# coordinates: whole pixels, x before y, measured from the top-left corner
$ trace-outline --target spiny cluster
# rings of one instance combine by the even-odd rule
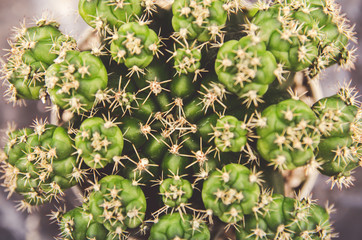
[[[15,192],[17,192],[24,196],[24,200],[19,202],[18,209],[31,211],[33,207],[50,201],[53,199],[59,200],[64,194],[64,190],[73,186],[82,179],[82,171],[80,168],[80,163],[74,155],[73,142],[64,128],[50,125],[45,121],[35,121],[33,128],[15,129],[9,129],[8,134],[8,142],[5,148],[5,153],[2,160],[3,177],[4,181],[3,186],[5,186],[10,196]]]
[[[258,104],[263,102],[262,97],[268,89],[268,86],[278,77],[281,82],[283,78],[281,73],[279,73],[277,63],[274,56],[266,48],[265,44],[262,42],[257,42],[250,36],[245,36],[238,41],[234,40],[227,41],[219,50],[215,64],[215,70],[218,76],[219,81],[225,85],[228,90],[236,94],[241,98],[245,99],[243,103],[250,107],[250,105],[258,106]]]
[[[18,130],[11,133],[3,158],[5,184],[10,191],[24,193],[24,203],[36,205],[62,195],[64,190],[76,183],[87,189],[82,206],[66,212],[60,211],[54,213],[53,218],[59,222],[62,232],[59,238],[68,240],[103,239],[125,239],[137,236],[152,239],[210,239],[215,235],[215,227],[221,224],[230,235],[229,227],[236,228],[238,239],[330,239],[333,235],[328,221],[330,213],[307,200],[302,201],[266,193],[266,189],[279,187],[264,180],[281,176],[277,171],[293,170],[298,167],[313,167],[330,176],[338,186],[343,182],[350,183],[352,170],[361,163],[361,109],[354,92],[348,87],[342,88],[338,95],[318,102],[311,108],[286,89],[293,88],[293,78],[296,72],[303,70],[314,76],[331,64],[353,61],[346,45],[353,35],[338,7],[331,1],[259,1],[255,9],[246,9],[243,1],[197,0],[175,0],[172,6],[162,6],[151,0],[80,0],[79,5],[80,16],[96,31],[100,45],[89,52],[76,50],[64,41],[58,47],[44,48],[41,56],[56,55],[42,70],[42,94],[49,97],[55,111],[62,115],[62,126],[69,126],[67,130],[38,122],[33,129]],[[22,84],[29,79],[21,75],[17,79]],[[57,131],[62,132],[62,139],[53,137]],[[244,31],[237,27],[244,23]],[[29,42],[27,48],[37,45]],[[69,141],[68,150],[62,150]],[[40,26],[35,31],[44,31]]]
[[[230,152],[228,151],[236,152],[240,152],[244,149],[247,142],[248,124],[242,121],[239,121],[236,117],[232,116],[224,116],[217,120],[213,135],[215,139],[215,144],[218,150],[224,152]]]
[[[175,0],[172,5],[172,11],[173,15],[172,20],[172,25],[175,31],[173,35],[181,39],[193,40],[197,40],[201,42],[216,41],[223,41],[224,33],[224,28],[226,24],[227,18],[230,14],[240,11],[242,6],[239,1],[228,1],[206,0]]]
[[[66,54],[65,60],[61,63],[54,63],[47,69],[45,79],[45,84],[52,103],[56,104],[60,109],[65,109],[69,112],[81,114],[80,113],[91,110],[96,101],[96,97],[102,97],[96,94],[105,89],[107,85],[107,72],[101,60],[94,56],[88,52],[68,51]]]
[[[314,160],[314,149],[319,145],[320,134],[315,125],[316,125],[317,118],[310,107],[300,100],[289,99],[270,106],[263,111],[260,117],[263,121],[259,123],[257,133],[260,139],[258,139],[257,148],[262,157],[271,163],[275,168],[284,169],[293,169],[300,166],[304,166]]]
[[[241,227],[239,232],[238,230],[236,234],[237,235],[236,239],[251,239],[256,240],[269,239],[276,240],[281,239],[286,240],[299,239],[313,239],[330,240],[337,236],[334,232],[329,221],[329,215],[332,211],[332,208],[328,207],[324,208],[316,204],[309,198],[298,200],[291,198],[285,197],[279,194],[264,193],[261,197],[259,208],[257,208],[254,215],[247,216],[245,220],[245,227]]]
[[[260,10],[254,17],[251,22],[247,24],[247,32],[259,40],[266,42],[268,48],[274,55],[279,63],[284,64],[285,69],[296,71],[306,70],[310,77],[315,77],[325,68],[336,62],[348,69],[353,68],[354,50],[348,50],[348,40],[356,41],[353,29],[349,24],[349,20],[341,12],[341,7],[332,0],[307,1],[301,0],[291,1],[277,0],[266,3],[259,1]]]
[[[244,219],[244,215],[251,214],[259,198],[260,191],[258,178],[254,178],[256,175],[247,168],[241,165],[235,164],[231,164],[224,166],[221,170],[213,172],[204,182],[203,186],[202,195],[203,201],[207,210],[210,209],[214,215],[218,216],[223,222],[236,225]],[[243,184],[239,184],[242,180]]]
[[[157,216],[165,211],[167,212],[170,207],[173,211],[176,210],[182,213],[186,211],[187,204],[193,193],[193,187],[191,183],[187,180],[183,178],[184,176],[175,175],[165,179],[161,179],[158,184],[160,185],[160,194],[165,205],[164,209],[162,208],[155,213],[154,212],[154,216]]]
[[[361,108],[360,104],[356,99],[355,89],[351,88],[347,85],[341,87],[339,91],[336,95],[322,99],[314,104],[313,109],[316,113],[319,119],[319,123],[318,127],[321,132],[321,143],[320,141],[317,157],[322,161],[321,172],[326,175],[331,176],[332,186],[336,185],[340,188],[344,185],[348,187],[352,184],[353,178],[351,175],[352,170],[361,165],[362,156],[361,153],[361,139],[362,134],[361,115]]]
[[[116,28],[121,27],[125,22],[143,18],[142,17],[143,13],[145,16],[150,15],[156,10],[156,6],[155,1],[151,0],[138,0],[134,1],[118,0],[108,0],[104,1],[98,0],[80,0],[79,3],[79,13],[86,22],[100,33],[105,36],[108,32],[112,32]]]
[[[131,75],[135,72],[138,74],[143,72],[145,67],[147,67],[152,61],[154,56],[158,56],[161,41],[153,30],[149,29],[145,23],[141,22],[130,22],[122,25],[111,37],[111,41],[110,52],[114,60],[118,63],[124,63],[126,67],[128,67]]]
[[[120,129],[118,128],[117,123],[115,123],[110,119],[105,120],[101,118],[97,117],[92,117],[94,118],[89,118],[83,121],[78,132],[75,137],[75,147],[77,151],[78,156],[92,169],[103,168],[110,162],[116,162],[120,157],[122,153],[123,147],[123,135]]]
[[[24,21],[20,28],[15,28],[13,37],[9,42],[10,47],[7,57],[7,62],[2,64],[1,75],[8,87],[8,89],[5,94],[8,101],[15,104],[20,103],[22,98],[33,99],[41,99],[44,103],[46,99],[46,95],[44,84],[45,73],[47,68],[54,62],[63,62],[67,51],[74,49],[76,45],[75,41],[70,37],[61,33],[58,29],[58,24],[53,21],[42,18],[37,20],[35,26],[27,28]]]
[[[82,206],[74,209],[66,213],[54,213],[53,217],[60,222],[60,226],[62,231],[61,235],[65,239],[107,239],[127,239],[127,228],[134,228],[140,225],[143,221],[146,208],[146,199],[141,189],[137,186],[132,185],[131,181],[115,175],[109,175],[93,185],[92,191],[86,199]]]
[[[189,215],[180,215],[179,213],[170,214],[164,215],[160,218],[156,220],[150,231],[150,235],[149,240],[168,239],[180,239],[201,240],[205,240],[210,239],[210,232],[205,221],[201,218],[197,216]]]
[[[176,43],[174,46],[174,52],[171,51],[172,57],[174,61],[174,67],[178,75],[194,73],[194,78],[196,79],[198,74],[203,70],[200,67],[201,63],[200,63],[202,55],[201,52],[203,45],[196,45],[197,43],[196,41],[192,42],[191,46],[185,39],[184,42],[182,42],[175,39]]]

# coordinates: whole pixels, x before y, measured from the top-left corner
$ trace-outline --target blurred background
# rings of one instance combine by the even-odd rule
[[[7,43],[12,27],[16,27],[25,19],[30,22],[36,17],[40,17],[45,10],[60,23],[62,31],[78,40],[84,37],[84,32],[88,27],[77,13],[78,0],[0,0],[0,56],[6,54]],[[362,167],[354,173],[356,180],[352,188],[341,191],[337,189],[330,190],[330,184],[326,183],[328,178],[319,176],[312,192],[313,198],[318,199],[318,203],[324,205],[327,201],[335,206],[337,211],[332,217],[333,225],[341,240],[362,240]],[[48,216],[54,206],[49,204],[30,214],[15,211],[16,202],[21,197],[14,195],[8,200],[3,188],[0,188],[0,240],[44,240],[53,239],[58,232],[56,224],[51,224]],[[28,101],[26,106],[13,108],[13,106],[5,103],[4,99],[0,97],[0,129],[6,129],[8,122],[15,122],[19,128],[29,126],[35,118],[45,118],[49,116],[44,105],[38,101]],[[362,90],[362,61],[359,57],[356,63],[356,69],[350,72],[339,70],[335,67],[329,68],[323,76],[322,87],[323,95],[328,96],[335,93],[339,84],[352,79],[352,85],[357,86],[357,89]],[[345,12],[352,23],[356,23],[356,30],[358,38],[362,40],[362,0],[342,0],[338,1],[342,6],[343,12]],[[67,198],[68,202],[74,201],[75,195],[68,190]],[[360,45],[357,55],[361,56],[362,47]],[[3,95],[4,88],[0,88],[1,96]],[[3,142],[0,142],[0,147],[3,147]]]

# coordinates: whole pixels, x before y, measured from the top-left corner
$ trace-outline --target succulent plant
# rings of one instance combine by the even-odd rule
[[[239,231],[237,231],[237,239],[284,239],[288,240],[295,239],[330,239],[335,236],[332,232],[333,230],[329,221],[330,208],[324,208],[310,201],[310,199],[302,199],[301,201],[291,198],[285,197],[279,194],[265,194],[262,198],[257,212],[253,215],[249,215],[245,220],[245,227],[240,227]]]
[[[93,185],[93,190],[86,201],[81,208],[76,208],[64,214],[56,215],[59,220],[62,232],[62,237],[70,239],[84,239],[88,238],[105,239],[123,239],[127,234],[127,228],[134,228],[138,226],[142,223],[144,217],[144,213],[146,209],[146,199],[140,187],[132,185],[131,181],[120,176],[114,175],[109,175]]]
[[[59,223],[61,231],[61,236],[65,239],[84,239],[91,238],[99,240],[102,239],[107,239],[108,232],[106,228],[102,224],[95,221],[92,216],[89,212],[81,208],[74,208],[61,216],[61,220],[59,220]]]
[[[264,42],[268,46],[268,50],[271,51],[279,63],[283,64],[286,69],[294,71],[299,71],[307,69],[309,73],[312,77],[316,75],[323,69],[336,62],[351,68],[348,50],[348,41],[354,38],[353,28],[349,26],[348,21],[341,14],[340,6],[333,1],[300,1],[271,1],[268,3],[260,4],[257,12],[254,16],[248,27],[248,31],[254,36]]]
[[[8,142],[5,148],[5,157],[3,166],[4,174],[4,186],[6,186],[10,195],[17,192],[24,196],[24,200],[19,203],[19,209],[26,209],[30,211],[33,206],[37,206],[55,199],[60,199],[64,194],[64,190],[73,186],[82,179],[83,175],[78,159],[74,155],[73,142],[67,132],[64,128],[48,124],[45,121],[37,120],[34,123],[33,128],[15,129],[8,130]]]
[[[126,22],[135,18],[140,17],[143,11],[142,2],[138,0],[126,2],[118,0],[103,1],[99,0],[80,0],[79,3],[79,12],[80,16],[84,19],[87,24],[96,29],[101,33],[106,33],[114,28],[118,28]]]
[[[239,121],[236,117],[232,116],[224,116],[217,120],[214,134],[215,140],[215,144],[218,149],[223,152],[230,152],[228,151],[237,152],[241,152],[245,146],[247,142],[247,136],[246,136],[248,132],[246,128],[247,126],[243,121]]]
[[[218,76],[219,81],[225,85],[228,90],[236,94],[241,98],[245,98],[245,102],[249,107],[252,103],[257,106],[262,101],[261,97],[265,94],[268,89],[268,87],[279,75],[277,63],[273,54],[266,49],[266,45],[262,42],[258,42],[250,36],[245,36],[238,41],[236,40],[231,40],[224,43],[218,52],[217,58],[215,62],[215,70]]]
[[[351,172],[360,165],[361,153],[361,140],[360,136],[362,127],[361,123],[361,109],[359,103],[356,102],[354,90],[346,86],[340,88],[338,93],[332,96],[324,98],[315,103],[313,108],[319,119],[319,123],[318,128],[321,133],[321,140],[318,146],[317,158],[320,158],[321,164],[320,171],[324,174],[331,177],[333,184],[337,184],[338,187],[347,186],[351,184],[353,179]]]
[[[23,99],[39,99],[52,104],[51,109],[62,118],[56,125],[37,120],[32,128],[10,129],[4,151],[1,155],[4,183],[10,194],[17,192],[25,197],[18,207],[24,211],[54,199],[60,202],[65,190],[75,185],[81,190],[83,203],[69,211],[61,210],[52,212],[52,218],[59,223],[61,232],[58,238],[68,240],[107,239],[213,239],[220,235],[222,239],[330,239],[335,236],[329,220],[331,209],[321,207],[308,197],[292,196],[282,188],[289,186],[285,176],[294,171],[315,169],[332,178],[332,184],[339,187],[352,185],[352,171],[362,163],[361,141],[362,137],[361,107],[353,88],[344,85],[337,94],[308,105],[301,95],[293,92],[295,76],[303,70],[305,79],[314,78],[325,68],[335,63],[350,67],[355,59],[348,43],[355,40],[353,31],[337,4],[332,0],[259,1],[251,7],[241,0],[176,0],[168,5],[155,0],[79,0],[79,14],[94,30],[100,45],[92,49],[77,49],[74,39],[60,33],[54,21],[39,20],[36,27],[21,27],[11,42],[9,56],[2,69],[3,77],[10,87],[8,98],[13,102]]]
[[[113,34],[110,49],[111,54],[113,59],[118,63],[124,63],[130,70],[131,68],[131,73],[135,71],[141,71],[151,63],[155,55],[158,55],[159,50],[160,40],[157,35],[153,30],[148,28],[148,26],[144,23],[130,22],[125,24],[124,24],[119,28],[117,32]]]
[[[61,63],[53,63],[46,72],[45,79],[45,83],[47,90],[52,102],[60,108],[73,112],[80,113],[91,110],[97,100],[97,93],[105,89],[108,81],[107,72],[101,60],[89,53],[90,52],[68,51],[63,62]]]
[[[149,239],[152,240],[183,239],[188,239],[193,240],[199,239],[201,240],[206,239],[210,239],[210,233],[205,222],[201,219],[198,219],[197,217],[189,215],[182,215],[178,213],[173,213],[175,214],[170,214],[164,215],[159,219],[156,220],[150,231],[150,235]]]
[[[233,4],[228,4],[223,1],[215,0],[209,1],[191,0],[176,0],[172,5],[172,11],[173,15],[172,20],[172,25],[175,32],[174,35],[184,39],[193,40],[197,39],[200,42],[206,42],[210,40],[217,40],[222,37],[223,29],[225,26],[228,15],[229,14],[234,11],[238,11],[237,7]]]
[[[45,19],[39,19],[34,27],[27,27],[23,23],[20,28],[16,28],[11,41],[9,41],[10,46],[7,63],[2,66],[3,77],[9,86],[7,93],[9,102],[15,103],[20,99],[24,98],[29,99],[42,99],[44,102],[46,97],[45,84],[45,74],[48,67],[55,62],[59,63],[64,61],[66,52],[75,48],[76,44],[74,39],[61,33],[58,28],[60,26],[54,21],[49,21]]]
[[[88,166],[95,169],[99,168],[103,168],[109,163],[118,161],[114,159],[120,158],[123,148],[123,135],[121,131],[113,121],[109,119],[104,120],[104,119],[97,117],[92,117],[94,118],[89,118],[83,121],[77,134],[75,138],[75,148],[77,149],[77,153]]]
[[[318,145],[320,140],[320,132],[315,128],[317,118],[311,108],[306,104],[300,100],[288,99],[274,105],[267,107],[261,114],[257,133],[259,137],[257,145],[258,151],[262,157],[268,161],[277,168],[284,169],[291,169],[305,165],[315,159],[314,150]]]
[[[202,192],[203,201],[207,210],[211,210],[212,214],[217,215],[223,222],[234,224],[243,220],[244,215],[252,214],[253,209],[257,204],[260,193],[260,189],[258,185],[258,178],[247,168],[238,164],[230,164],[224,166],[221,170],[215,171],[204,181]]]

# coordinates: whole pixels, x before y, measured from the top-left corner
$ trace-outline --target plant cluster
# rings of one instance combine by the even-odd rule
[[[1,72],[8,89],[6,93],[8,101],[16,105],[30,99],[51,103],[51,111],[59,116],[59,124],[53,125],[44,120],[35,120],[31,128],[9,128],[7,142],[2,156],[3,184],[11,194],[17,192],[25,197],[19,204],[19,209],[31,211],[35,207],[52,200],[61,201],[66,189],[78,185],[83,191],[83,204],[69,211],[61,209],[52,213],[52,218],[59,223],[61,231],[59,239],[70,240],[136,239],[167,240],[223,238],[257,240],[331,239],[335,236],[329,218],[332,208],[319,206],[308,196],[290,196],[284,192],[284,176],[295,169],[303,169],[306,174],[318,170],[323,174],[331,177],[332,186],[351,186],[353,179],[352,173],[362,162],[362,111],[355,89],[347,84],[340,87],[336,94],[311,103],[303,95],[293,91],[295,74],[302,72],[306,80],[314,81],[325,68],[337,64],[348,69],[353,68],[355,50],[349,47],[350,42],[356,41],[353,30],[341,9],[333,0],[288,0],[260,1],[251,6],[241,0],[175,0],[170,4],[153,0],[79,0],[79,14],[94,30],[100,43],[85,51],[79,49],[74,39],[60,32],[56,22],[41,17],[31,28],[22,23],[9,42],[10,48]]]

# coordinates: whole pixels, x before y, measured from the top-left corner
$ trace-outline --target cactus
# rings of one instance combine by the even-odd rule
[[[270,164],[281,170],[286,169],[291,169],[305,165],[315,160],[314,149],[318,146],[320,139],[320,133],[315,126],[317,118],[310,107],[300,100],[289,99],[281,102],[275,105],[271,105],[262,112],[257,132],[261,139],[258,139],[257,148],[261,156],[265,159],[270,162]]]
[[[108,231],[102,224],[95,221],[92,216],[89,212],[81,208],[76,208],[67,212],[61,216],[57,216],[59,219],[59,223],[61,231],[61,236],[66,239],[72,239],[77,240],[91,238],[99,240],[103,239],[107,239]]]
[[[196,39],[201,42],[206,42],[210,40],[219,40],[222,36],[222,30],[224,27],[229,13],[237,10],[233,4],[226,4],[218,0],[207,1],[183,0],[176,0],[172,5],[172,10],[173,14],[172,21],[172,25],[175,31],[174,35],[183,39],[194,40]]]
[[[62,231],[61,236],[65,238],[77,240],[90,238],[101,239],[126,239],[127,235],[127,228],[134,228],[138,226],[142,223],[144,217],[144,213],[146,209],[146,199],[141,189],[137,186],[133,186],[131,181],[116,175],[110,175],[103,178],[98,182],[94,184],[92,190],[87,197],[81,208],[76,208],[68,212],[60,214],[56,212],[55,217],[59,222]]]
[[[25,197],[19,204],[19,209],[26,209],[31,211],[33,206],[37,206],[55,199],[60,199],[64,194],[64,190],[69,188],[82,180],[84,174],[77,159],[74,155],[73,142],[64,128],[48,124],[44,121],[39,120],[34,122],[33,128],[26,128],[17,130],[13,129],[8,131],[8,143],[5,148],[5,163],[2,167],[4,171],[4,186],[6,186],[10,195],[14,192],[18,192]]]
[[[4,151],[1,155],[4,183],[10,194],[17,192],[24,196],[18,209],[31,211],[32,207],[54,200],[61,201],[65,190],[75,185],[82,190],[83,204],[67,211],[60,209],[52,213],[52,219],[58,222],[61,232],[58,238],[70,240],[105,239],[213,239],[220,235],[222,239],[330,239],[335,236],[329,220],[331,209],[318,206],[309,198],[292,197],[288,191],[288,176],[295,171],[316,169],[332,178],[332,185],[349,186],[353,180],[352,171],[361,164],[361,107],[353,88],[343,87],[336,95],[319,100],[310,107],[301,95],[293,93],[294,76],[303,70],[305,79],[314,78],[324,69],[335,63],[351,68],[354,59],[353,52],[348,46],[349,41],[355,41],[352,29],[337,5],[331,0],[260,1],[251,7],[238,0],[176,0],[168,7],[155,0],[79,0],[79,14],[93,28],[100,43],[98,48],[78,50],[72,38],[60,33],[55,22],[41,19],[36,27],[20,28],[11,43],[9,56],[2,69],[3,77],[10,87],[7,93],[10,101],[15,102],[20,98],[41,99],[52,104],[51,109],[62,116],[58,126],[39,121],[34,122],[33,128],[10,129]]]
[[[157,219],[156,223],[152,226],[150,234],[149,240],[185,239],[195,240],[198,239],[203,240],[210,239],[210,233],[205,222],[201,219],[194,216],[188,215],[182,215],[178,213],[173,213],[175,214],[170,214],[164,215],[159,219]]]
[[[321,141],[318,146],[317,157],[321,159],[322,164],[320,170],[324,174],[331,177],[332,182],[341,188],[344,185],[349,186],[354,178],[351,175],[351,171],[360,165],[361,157],[361,121],[361,108],[355,98],[354,89],[347,86],[343,86],[336,95],[324,98],[314,104],[313,109],[316,113],[319,119],[319,123],[318,128],[321,133]]]
[[[135,18],[140,17],[143,11],[142,5],[142,1],[137,0],[133,1],[126,1],[126,2],[118,0],[101,1],[99,0],[80,0],[79,3],[79,12],[80,16],[84,19],[86,23],[100,32],[100,33],[105,34],[109,31],[113,31],[113,28],[118,28],[126,22]]]
[[[252,104],[257,106],[260,102],[264,102],[261,98],[266,92],[269,85],[275,80],[277,76],[281,78],[278,69],[277,63],[273,54],[266,49],[266,45],[262,42],[258,42],[249,35],[238,40],[231,40],[222,45],[219,51],[215,64],[215,68],[219,81],[225,85],[228,90],[236,94],[241,98],[245,99],[244,103],[248,106]]]
[[[247,142],[247,138],[246,136],[248,132],[247,129],[247,125],[242,121],[238,121],[238,119],[233,116],[224,116],[217,120],[214,134],[215,140],[215,144],[218,149],[223,152],[230,152],[228,151],[237,152],[241,152],[245,146]]]
[[[143,23],[130,22],[122,25],[117,32],[113,34],[111,44],[110,51],[113,58],[117,63],[124,63],[130,70],[131,68],[131,73],[141,71],[151,63],[155,55],[158,55],[160,44],[160,40],[157,35],[154,31],[148,28],[148,26]]]
[[[170,178],[167,178],[161,181],[160,186],[160,194],[164,203],[166,207],[177,208],[181,208],[179,209],[183,210],[182,208],[188,201],[191,197],[193,193],[193,188],[191,184],[188,180],[184,179],[177,175],[175,175]]]
[[[9,102],[17,103],[21,99],[40,99],[44,102],[46,98],[45,84],[44,80],[46,71],[49,66],[55,62],[59,63],[64,61],[65,53],[70,50],[76,48],[75,41],[71,37],[64,35],[58,30],[59,24],[52,20],[39,19],[33,27],[26,27],[24,22],[20,28],[15,28],[15,32],[12,41],[9,42],[11,48],[9,52],[7,63],[3,65],[2,74],[9,87],[7,93]]]
[[[316,1],[272,1],[264,5],[260,4],[259,10],[255,15],[247,28],[251,35],[255,36],[265,43],[276,58],[278,63],[283,64],[286,69],[294,71],[299,71],[307,69],[310,76],[314,77],[320,73],[320,71],[336,62],[348,68],[352,67],[350,60],[351,55],[348,49],[348,40],[355,40],[353,31],[353,27],[349,26],[348,21],[340,12],[340,7],[333,1],[318,0]]]
[[[264,195],[257,212],[253,215],[249,215],[245,220],[245,226],[241,226],[237,232],[237,239],[284,239],[288,240],[295,239],[330,239],[335,236],[329,220],[330,208],[324,208],[314,203],[309,199],[304,199],[300,201],[295,199],[282,196],[278,194],[266,194]]]
[[[45,83],[52,102],[62,109],[66,109],[70,112],[81,113],[91,110],[95,105],[97,93],[100,91],[105,89],[108,81],[107,72],[101,60],[88,52],[69,51],[66,53],[65,60],[61,63],[55,63],[50,66],[45,75]]]
[[[172,54],[172,58],[174,59],[174,67],[178,75],[185,74],[193,73],[197,74],[200,70],[200,68],[201,62],[200,64],[202,54],[201,53],[201,49],[203,45],[196,45],[196,41],[195,41],[190,44],[186,41],[182,42],[177,42],[177,48],[175,45],[175,50]]]
[[[207,210],[210,210],[223,221],[227,223],[235,224],[243,220],[244,215],[251,214],[254,207],[256,206],[260,192],[260,189],[258,185],[258,180],[252,172],[247,168],[241,165],[235,164],[230,164],[223,167],[222,170],[214,171],[203,184],[202,197],[204,203]]]
[[[95,169],[99,168],[103,168],[109,163],[110,163],[121,156],[123,148],[123,135],[121,131],[114,122],[110,119],[105,120],[101,118],[97,117],[93,117],[83,121],[77,134],[75,138],[75,145],[78,154],[84,161],[88,166]]]
[[[90,195],[87,203],[90,212],[96,221],[103,224],[105,228],[109,231],[113,238],[117,237],[120,238],[125,236],[126,230],[128,228],[134,228],[138,226],[142,223],[145,214],[146,206],[146,200],[142,190],[137,186],[132,185],[131,181],[120,176],[109,175],[109,176],[102,178],[99,182],[99,189],[95,189]]]

